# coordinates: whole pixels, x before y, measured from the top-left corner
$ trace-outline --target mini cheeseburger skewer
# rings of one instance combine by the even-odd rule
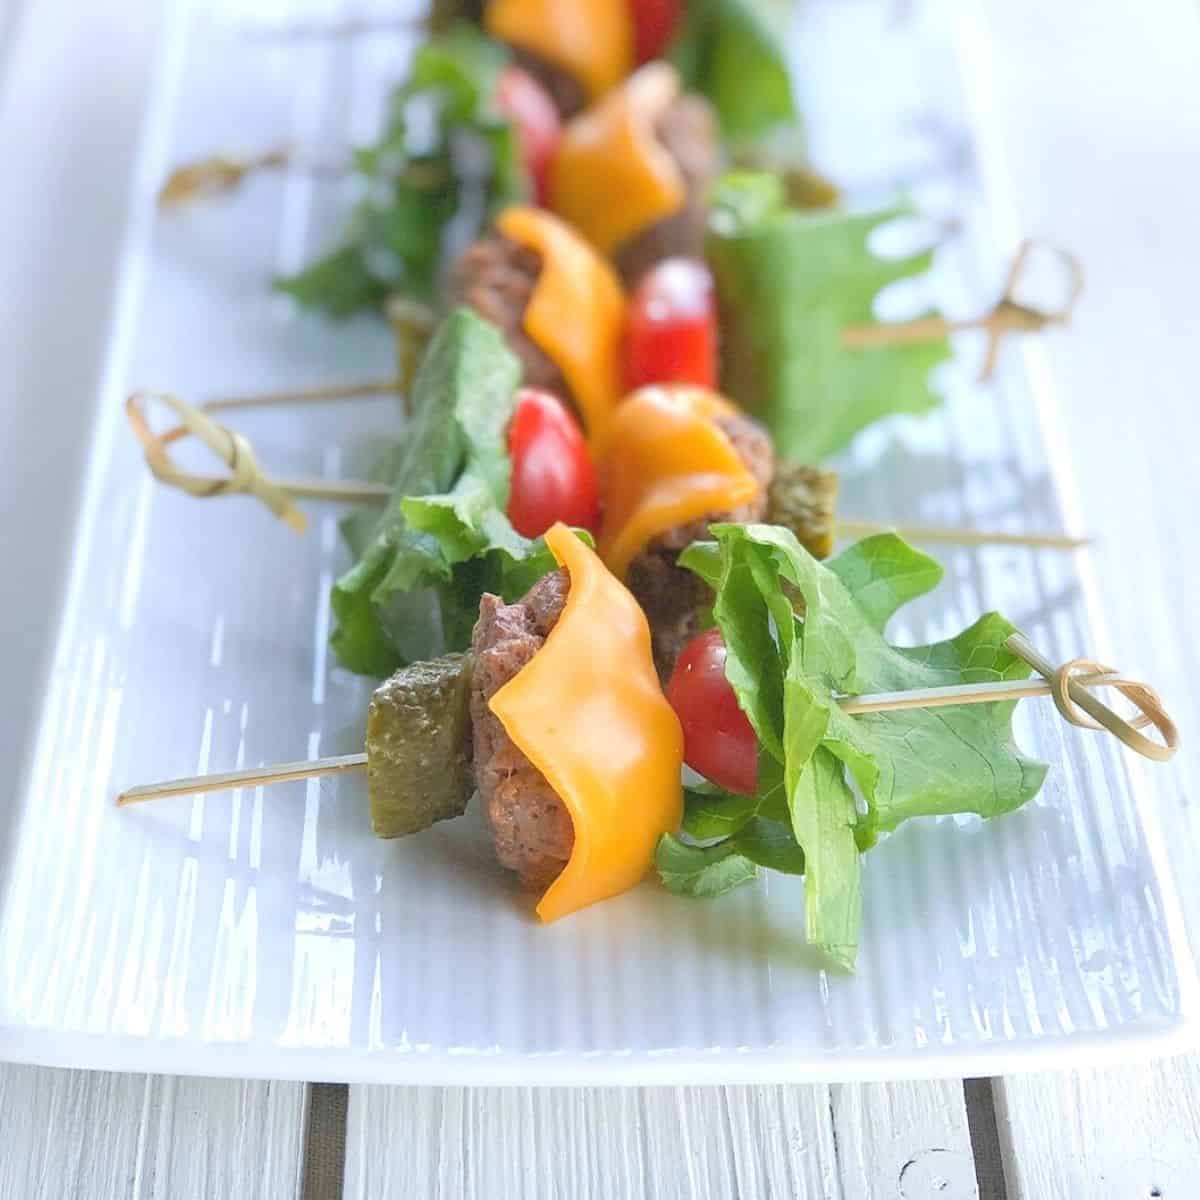
[[[499,861],[541,894],[536,913],[547,922],[631,888],[648,872],[660,837],[676,828],[682,816],[682,731],[653,670],[646,618],[629,593],[569,528],[557,524],[545,537],[560,567],[543,577],[521,600],[509,605],[493,595],[483,596],[470,652],[402,668],[377,689],[368,712],[366,754],[215,777],[222,789],[366,768],[372,827],[381,838],[407,835],[461,814],[477,788]],[[129,789],[117,801],[122,805],[207,789],[204,780]]]
[[[627,890],[641,881],[684,817],[681,769],[684,761],[735,795],[758,791],[755,735],[723,672],[724,656],[719,630],[713,629],[692,644],[713,641],[682,676],[677,671],[664,697],[652,664],[646,617],[631,595],[591,550],[562,524],[545,535],[558,564],[514,604],[483,596],[470,652],[402,668],[376,690],[368,715],[365,753],[133,787],[117,798],[120,804],[367,769],[371,827],[379,837],[406,836],[462,814],[477,789],[498,860],[538,894],[537,915],[548,922]],[[988,704],[1052,694],[1066,721],[1105,730],[1145,757],[1167,761],[1179,746],[1176,728],[1151,688],[1083,659],[1056,668],[1014,630],[1004,640],[1004,652],[1034,667],[1042,680],[1005,679],[832,697],[844,715],[871,717],[913,709]],[[1139,715],[1123,718],[1098,699],[1091,688],[1114,687],[1133,701]],[[761,524],[744,529],[751,537],[772,538],[783,532]],[[731,705],[741,729],[722,715]],[[1161,741],[1140,733],[1153,724]],[[1030,763],[1033,793],[1041,779]]]
[[[852,522],[845,529],[835,516],[836,474],[809,467],[779,466],[763,428],[719,395],[686,384],[640,388],[620,404],[611,425],[607,450],[594,468],[571,416],[549,393],[524,388],[519,394],[506,445],[512,468],[506,515],[520,535],[536,538],[556,520],[596,531],[599,551],[610,569],[626,583],[648,616],[656,669],[665,681],[711,603],[711,589],[698,575],[678,565],[679,554],[692,542],[706,539],[710,524],[764,520],[790,529],[809,552],[821,559],[832,554],[836,537],[859,533]],[[165,434],[154,435],[133,396],[129,413],[146,449],[147,462],[158,477],[201,497],[243,490],[254,494],[294,527],[303,528],[303,517],[290,499],[299,498],[385,503],[394,489],[365,481],[273,480],[258,472],[251,448],[201,412],[166,397],[183,424]],[[166,447],[186,430],[198,434],[236,470],[230,480],[183,475],[172,466]],[[973,541],[988,536],[975,531],[917,527],[899,532],[918,538]],[[1037,544],[1040,535],[996,534],[999,542]],[[1049,545],[1079,545],[1069,539],[1045,535]]]
[[[262,484],[287,499],[373,504],[384,504],[393,491],[389,485],[366,480],[281,478],[265,474],[257,463],[242,477],[201,476],[175,469],[166,452],[170,445],[188,435],[200,438],[228,466],[234,453],[233,433],[207,415],[220,407],[220,402],[197,408],[169,394],[133,393],[127,400],[130,423],[146,450],[147,464],[158,480],[201,498],[238,495],[259,495]],[[963,545],[997,545],[1065,550],[1079,549],[1090,544],[1089,538],[1049,532],[1020,532],[837,517],[835,509],[838,483],[836,472],[801,464],[781,464],[769,487],[767,511],[770,522],[790,528],[806,548],[818,558],[828,557],[837,539],[855,538],[883,531],[897,532],[908,541]],[[143,407],[150,399],[169,406],[181,423],[160,435],[152,432]],[[304,521],[297,523],[300,531],[307,527]],[[243,447],[250,444],[238,435]],[[575,522],[589,528],[589,521]]]
[[[485,488],[519,536],[535,539],[558,519],[598,531],[603,555],[629,584],[651,616],[656,662],[665,678],[706,600],[704,583],[676,566],[677,553],[715,523],[770,519],[786,524],[819,556],[830,553],[834,528],[832,477],[777,464],[771,438],[758,423],[716,394],[717,318],[710,277],[700,259],[667,258],[649,269],[628,301],[611,265],[569,225],[546,211],[515,206],[499,214],[491,231],[469,248],[451,272],[449,299],[487,319],[476,323],[480,371],[514,381],[481,406],[493,411],[454,418],[478,455],[508,458],[508,473],[487,470],[470,485]],[[453,470],[432,487],[419,479],[418,448],[404,452],[412,470],[398,486],[342,485],[265,481],[244,439],[207,423],[173,399],[169,403],[230,463],[231,481],[208,480],[174,471],[164,449],[177,432],[155,438],[133,404],[129,412],[155,473],[199,496],[251,489],[298,526],[304,521],[286,495],[359,497],[390,500],[406,524],[413,500],[421,506],[422,533],[447,534],[433,575],[410,559],[389,570],[385,562],[408,538],[383,531],[387,545],[350,573],[335,589],[336,647],[344,666],[381,676],[399,661],[436,653],[436,619],[417,642],[378,597],[378,586],[412,596],[419,575],[445,596],[444,583],[459,563],[493,547],[502,556],[512,550],[495,519],[457,532],[440,514],[459,511]],[[470,376],[444,363],[417,410],[439,409],[438,389],[448,378],[471,390]],[[341,623],[368,609],[379,614],[368,632],[341,637]],[[452,609],[477,600],[482,587],[477,570],[466,592],[449,598]],[[572,405],[586,436],[586,445],[556,397]],[[461,649],[464,625],[460,614],[446,645]],[[499,337],[510,353],[503,365],[493,342]],[[663,385],[626,393],[628,387],[658,379]],[[443,491],[432,510],[420,496]],[[445,323],[463,329],[458,308]],[[436,437],[427,450],[440,456]],[[513,394],[522,377],[529,386]]]

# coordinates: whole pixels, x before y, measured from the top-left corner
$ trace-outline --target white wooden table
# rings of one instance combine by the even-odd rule
[[[960,1082],[746,1088],[512,1091],[357,1087],[166,1078],[0,1066],[0,1197],[315,1197],[673,1197],[693,1196],[1133,1198],[1200,1196],[1200,1056],[1121,1069]],[[1120,663],[1161,685],[1188,738],[1200,727],[1200,653],[1193,635],[1200,584],[1200,545],[1194,535],[1200,456],[1196,352],[1200,322],[1194,297],[1200,258],[1200,9],[1194,0],[1160,0],[1152,6],[988,0],[981,6],[991,52],[971,63],[991,194],[1010,201],[1008,238],[1029,232],[1072,247],[1088,266],[1088,290],[1073,329],[1029,350],[1032,370],[1047,373],[1062,396],[1087,527],[1104,534],[1094,558]],[[132,147],[87,142],[88,118],[29,29],[56,0],[0,0],[0,162],[30,164],[0,187],[0,215],[32,194],[66,216],[79,200],[63,194],[56,154],[94,155],[98,180],[124,180]],[[33,363],[22,357],[23,331],[54,314],[28,309],[9,289],[0,293],[0,358],[11,386],[85,386],[101,344],[77,346],[62,364]],[[1200,842],[1196,759],[1185,749],[1160,795],[1195,944],[1200,944],[1200,887],[1193,881]],[[115,182],[90,197],[92,222],[63,221],[57,236],[80,242],[124,210],[124,184]],[[146,82],[140,69],[99,59],[113,105],[135,105]],[[5,269],[36,270],[43,247],[4,245]],[[82,5],[77,25],[57,21],[65,36],[95,37]],[[94,288],[99,314],[110,282],[93,274],[77,284]],[[17,95],[39,97],[37,115],[14,108]],[[29,461],[31,503],[47,484]],[[50,561],[27,564],[33,572],[56,570]],[[974,21],[970,3],[954,19]]]

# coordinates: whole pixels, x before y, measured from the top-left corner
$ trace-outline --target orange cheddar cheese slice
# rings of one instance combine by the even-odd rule
[[[580,82],[589,98],[595,99],[624,79],[634,67],[634,33],[629,0],[489,0],[484,17],[485,30],[492,36],[529,52],[544,61],[561,69]]]
[[[577,234],[552,214],[531,207],[513,207],[502,212],[495,222],[498,231],[511,240],[540,254],[541,269],[523,318],[523,326],[532,341],[557,365],[567,382],[584,423],[593,454],[602,453],[614,409],[621,395],[620,350],[625,318],[625,296],[615,271]]]
[[[560,522],[544,536],[557,561],[570,573],[570,586],[564,610],[542,648],[520,672],[492,696],[489,706],[516,745],[542,773],[568,809],[574,828],[574,845],[566,866],[541,898],[535,911],[547,923],[637,885],[652,864],[659,836],[677,829],[682,817],[682,729],[663,693],[653,664],[649,628],[641,608],[592,551]]]
[[[656,537],[677,526],[744,505],[758,494],[760,486],[716,421],[723,416],[733,415],[737,409],[720,395],[691,385],[654,385],[637,390],[618,406],[610,433],[606,458],[601,463],[603,518],[598,540],[599,553],[614,575],[623,579],[632,560]]]
[[[656,123],[681,90],[678,74],[670,65],[656,61],[641,68],[617,90],[566,124],[553,165],[550,180],[550,207],[579,230],[602,254],[611,255],[623,242],[683,208],[687,199],[686,183],[679,166],[657,138]]]

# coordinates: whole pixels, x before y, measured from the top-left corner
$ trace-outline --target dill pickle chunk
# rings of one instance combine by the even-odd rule
[[[835,510],[838,482],[836,473],[805,464],[785,464],[778,467],[769,489],[767,519],[769,523],[786,527],[792,531],[800,542],[815,558],[824,559],[832,553],[836,536]]]
[[[474,789],[471,750],[470,694],[471,662],[469,654],[452,654],[401,668],[377,688],[369,706],[366,737],[369,809],[373,831],[380,838],[394,838],[418,832],[437,822],[462,815]]]

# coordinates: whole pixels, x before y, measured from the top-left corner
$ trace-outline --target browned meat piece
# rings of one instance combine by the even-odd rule
[[[506,867],[517,872],[524,886],[541,889],[554,881],[569,859],[574,841],[573,824],[565,806],[538,769],[517,748],[487,704],[491,697],[535,656],[563,611],[569,587],[568,573],[560,570],[543,577],[520,601],[510,605],[493,595],[484,595],[473,637],[474,658],[471,699],[476,782],[498,859]]]
[[[481,24],[485,5],[483,0],[433,0],[429,20],[430,29],[436,32],[443,32],[464,21]]]
[[[699,630],[701,613],[713,600],[713,592],[697,575],[677,565],[678,551],[655,546],[638,555],[630,565],[625,582],[645,612],[651,631],[651,643],[656,670],[664,687],[682,649]]]
[[[760,484],[760,491],[752,500],[732,511],[711,514],[699,520],[675,528],[657,538],[652,547],[678,551],[695,541],[705,539],[710,524],[721,522],[736,522],[743,523],[761,520],[767,511],[768,490],[775,471],[774,451],[770,436],[757,421],[741,413],[717,421],[746,466]]]
[[[632,286],[648,268],[664,258],[677,256],[703,257],[707,209],[705,197],[720,168],[719,138],[715,114],[707,101],[693,94],[684,94],[676,99],[665,111],[657,126],[659,139],[679,165],[687,186],[688,200],[684,208],[631,238],[617,249],[614,259],[623,279]]]
[[[519,47],[514,47],[514,59],[516,64],[531,75],[548,92],[564,120],[571,118],[585,107],[587,99],[583,85],[565,70]]]
[[[471,244],[452,268],[449,284],[449,306],[466,305],[500,328],[508,345],[522,362],[524,385],[531,387],[544,388],[569,401],[571,397],[565,379],[556,364],[530,339],[523,327],[523,318],[541,269],[541,259],[537,253],[495,232],[489,232]]]
[[[690,571],[677,565],[679,552],[694,541],[706,538],[710,524],[727,521],[750,522],[761,520],[766,513],[768,490],[775,468],[773,447],[767,432],[752,418],[740,414],[724,419],[719,423],[745,464],[760,484],[760,492],[753,500],[733,511],[710,514],[700,520],[676,527],[656,539],[631,563],[626,583],[646,613],[650,625],[655,663],[661,679],[665,683],[683,646],[699,629],[699,612],[713,601],[711,590]]]

